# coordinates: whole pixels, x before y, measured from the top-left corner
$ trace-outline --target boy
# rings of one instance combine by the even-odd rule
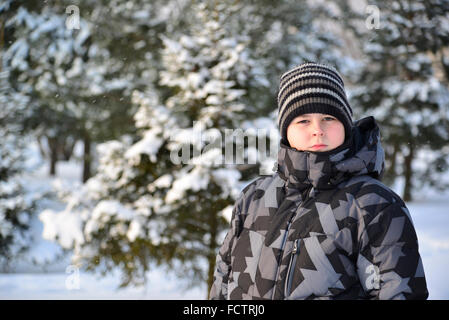
[[[213,285],[210,292],[210,299],[427,299],[428,293],[416,235],[409,212],[401,198],[379,181],[384,168],[384,153],[380,143],[379,129],[372,116],[353,123],[352,112],[346,96],[342,79],[336,70],[328,66],[314,63],[306,63],[287,72],[281,78],[278,99],[278,120],[281,136],[277,170],[272,176],[260,177],[245,188],[234,206],[230,229],[218,254]]]

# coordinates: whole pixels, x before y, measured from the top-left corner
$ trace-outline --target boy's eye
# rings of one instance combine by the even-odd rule
[[[331,121],[336,120],[334,119],[336,118],[332,117],[327,116],[327,117],[322,118],[326,121]]]
[[[300,120],[296,121],[296,123],[300,123],[304,124],[308,122],[310,120],[302,119],[304,120]]]

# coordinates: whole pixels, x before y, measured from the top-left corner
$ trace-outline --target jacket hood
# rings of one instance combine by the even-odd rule
[[[378,125],[373,117],[367,117],[355,122],[350,137],[342,145],[335,149],[327,152],[316,152],[300,151],[287,145],[281,140],[277,164],[277,171],[282,179],[287,180],[287,186],[299,189],[305,189],[311,187],[318,189],[331,189],[342,182],[352,177],[362,175],[369,175],[380,180],[384,169],[384,151],[381,145],[380,138],[380,131]]]

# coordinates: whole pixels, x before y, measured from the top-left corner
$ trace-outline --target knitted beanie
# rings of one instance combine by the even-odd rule
[[[308,113],[320,113],[332,115],[343,123],[345,130],[345,138],[349,137],[351,133],[352,123],[352,110],[348,102],[344,87],[343,80],[337,71],[332,67],[316,63],[306,63],[298,66],[285,73],[281,76],[278,97],[278,123],[282,139],[287,143],[287,129],[291,121],[297,116]]]

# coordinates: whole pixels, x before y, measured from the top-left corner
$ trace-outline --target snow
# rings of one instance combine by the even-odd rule
[[[147,299],[164,300],[205,299],[206,293],[206,289],[204,286],[188,290],[180,290],[179,282],[159,269],[148,273],[148,287],[144,288],[134,287],[118,289],[119,281],[119,275],[109,274],[105,277],[101,278],[90,273],[79,271],[79,289],[68,289],[67,282],[73,274],[63,272],[47,273],[22,273],[0,274],[0,299],[4,300],[11,299],[31,300],[40,299],[65,300],[89,299],[112,300],[142,300]]]
[[[69,212],[65,211],[59,213],[52,210],[46,209],[39,216],[39,217],[44,225],[44,229],[42,235],[43,238],[47,240],[54,240],[58,239],[61,244],[63,248],[69,249],[72,245],[74,241],[76,242],[83,243],[84,239],[83,235],[81,231],[82,223],[80,216],[74,213]]]
[[[209,178],[206,170],[199,166],[188,172],[182,172],[180,176],[175,180],[173,184],[173,188],[169,190],[165,199],[167,203],[171,203],[184,197],[185,193],[188,190],[197,191],[208,188]]]
[[[163,143],[162,139],[158,137],[160,133],[160,128],[156,128],[154,129],[148,130],[145,134],[144,138],[132,146],[125,154],[125,158],[130,159],[140,159],[140,154],[145,154],[149,155],[152,162],[157,162],[156,155],[160,148]],[[138,160],[134,160],[137,162],[138,164]]]
[[[223,168],[221,169],[217,169],[213,171],[212,175],[215,181],[218,185],[222,186],[223,190],[223,198],[230,196],[234,198],[237,198],[240,191],[239,188],[236,188],[241,177],[241,175],[239,171],[235,169],[228,169]]]
[[[5,238],[11,234],[13,227],[12,223],[6,220],[6,218],[3,212],[1,212],[0,215],[0,236],[4,238]]]
[[[167,174],[165,174],[154,181],[148,188],[150,192],[152,192],[156,189],[154,188],[168,188],[171,184],[173,180],[173,178],[171,175]]]
[[[28,68],[28,64],[26,60],[26,56],[27,56],[29,50],[28,45],[24,39],[21,39],[17,41],[5,52],[5,61],[9,57],[13,57],[13,59],[11,63],[11,67],[13,68],[17,68],[22,71],[27,69]]]
[[[128,239],[132,242],[135,241],[136,238],[140,236],[144,236],[142,225],[136,220],[132,220],[129,227],[128,231],[126,235]]]
[[[102,222],[106,222],[110,220],[112,216],[117,216],[118,219],[123,220],[132,220],[135,213],[131,210],[125,207],[119,202],[115,200],[104,200],[100,201],[93,211],[92,214],[92,218],[95,220],[101,220]]]
[[[447,227],[449,222],[449,217],[447,209],[449,204],[446,196],[446,200],[430,200],[413,202],[407,204],[413,220],[417,234],[420,247],[420,252],[426,277],[429,293],[429,299],[449,299],[449,278],[447,275],[447,269],[449,265],[449,232]]]
[[[221,211],[221,213],[226,220],[230,223],[231,222],[233,206],[231,205],[228,206]]]
[[[117,233],[118,234],[125,234],[130,241],[134,241],[138,236],[142,234],[142,227],[140,222],[134,218],[139,215],[137,212],[124,206],[120,202],[113,200],[104,200],[99,202],[93,211],[92,216],[88,221],[84,230],[86,235],[89,235],[94,232],[98,231],[99,228],[104,226],[113,216],[120,221],[130,221],[128,231],[123,223],[112,227],[111,234]]]

